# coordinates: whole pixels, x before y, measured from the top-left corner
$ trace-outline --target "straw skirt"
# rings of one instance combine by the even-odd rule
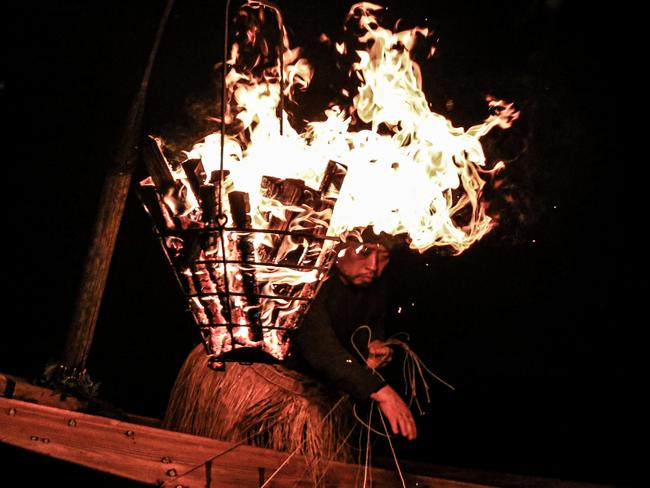
[[[351,461],[351,450],[345,440],[353,426],[349,400],[339,392],[329,391],[317,382],[305,375],[278,365],[226,363],[225,371],[215,371],[207,367],[207,358],[203,346],[199,345],[189,355],[181,369],[172,390],[163,425],[166,429],[233,442],[244,441],[251,445],[305,455],[310,464],[319,464],[328,460]]]

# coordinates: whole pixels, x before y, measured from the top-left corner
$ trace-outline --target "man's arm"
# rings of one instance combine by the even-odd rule
[[[307,363],[324,377],[329,382],[358,399],[365,399],[385,385],[384,381],[370,369],[364,365],[341,344],[332,327],[329,315],[321,304],[315,302],[308,316],[301,327],[296,332],[293,338],[293,343],[297,350]]]
[[[396,391],[388,385],[377,375],[357,361],[340,343],[328,321],[327,316],[323,316],[319,313],[313,313],[305,322],[294,338],[294,344],[306,361],[332,383],[356,398],[360,399],[371,398],[376,401],[391,427],[393,434],[400,434],[412,441],[417,437],[417,431],[414,419],[408,407]]]

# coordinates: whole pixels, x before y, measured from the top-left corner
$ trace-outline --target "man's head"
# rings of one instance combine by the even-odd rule
[[[342,245],[337,258],[336,265],[344,281],[352,285],[364,287],[369,285],[377,279],[382,273],[390,259],[390,254],[387,248],[378,243],[360,243],[356,241],[348,241]]]
[[[406,243],[404,236],[392,236],[383,232],[375,234],[369,227],[362,232],[351,232],[345,242],[341,244],[336,265],[343,279],[348,283],[363,287],[367,286],[380,277],[389,262],[392,251]]]

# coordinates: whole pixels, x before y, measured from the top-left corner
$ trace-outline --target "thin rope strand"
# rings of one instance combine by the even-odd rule
[[[364,471],[363,488],[367,487],[366,486],[367,477],[371,460],[371,444],[370,439],[371,429],[367,429],[367,437],[365,458],[364,467]],[[371,405],[368,417],[368,426],[371,423],[374,406],[374,402],[372,402]]]
[[[346,436],[336,449],[331,459],[335,459],[338,454],[345,444],[354,431],[357,425],[354,425]],[[316,486],[318,486],[325,477],[329,468],[331,464],[332,460],[329,460],[322,474],[316,481]],[[307,470],[307,469],[303,473],[303,477]],[[299,480],[294,487],[301,481]]]
[[[386,435],[382,432],[375,429],[368,423],[367,423],[361,419],[356,411],[356,404],[354,404],[353,407],[353,414],[355,418],[362,426],[376,434],[380,436]]]
[[[407,488],[405,481],[402,474],[400,466],[398,461],[397,456],[393,447],[390,434],[388,436],[388,431],[383,414],[380,409],[380,418],[382,422],[391,451],[400,479],[402,483],[403,488]]]

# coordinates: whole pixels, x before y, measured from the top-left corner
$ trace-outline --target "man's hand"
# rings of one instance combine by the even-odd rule
[[[375,369],[379,368],[386,365],[392,358],[393,350],[382,341],[378,340],[374,340],[369,343],[369,355],[367,360],[367,364],[370,368]]]
[[[388,385],[386,385],[371,395],[372,399],[378,402],[381,411],[387,419],[390,425],[393,434],[400,434],[410,440],[414,440],[417,436],[417,431],[414,419],[408,407],[396,391]]]

